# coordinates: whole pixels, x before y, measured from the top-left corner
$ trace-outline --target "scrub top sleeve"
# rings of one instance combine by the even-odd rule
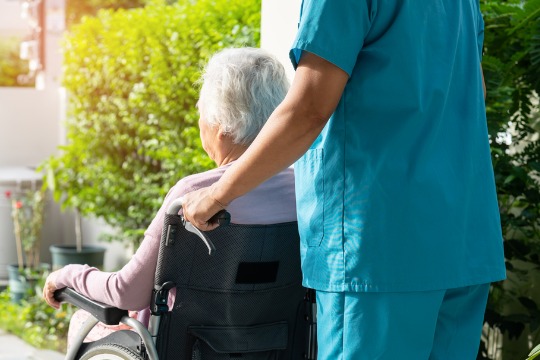
[[[289,55],[295,70],[301,57],[302,51],[308,51],[332,63],[351,75],[365,38],[370,28],[373,14],[371,0],[303,0],[298,32]]]

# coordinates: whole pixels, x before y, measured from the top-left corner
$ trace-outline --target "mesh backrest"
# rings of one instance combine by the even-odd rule
[[[190,359],[212,360],[236,358],[245,359],[299,359],[303,357],[306,326],[304,319],[305,308],[304,300],[305,290],[301,285],[299,238],[296,222],[272,225],[232,225],[206,233],[215,245],[216,249],[214,256],[209,256],[205,244],[195,235],[188,232],[179,224],[175,238],[166,245],[162,240],[156,274],[156,284],[160,285],[170,280],[176,283],[176,300],[171,313],[162,320],[158,344],[161,359]],[[179,220],[167,219],[165,227]]]

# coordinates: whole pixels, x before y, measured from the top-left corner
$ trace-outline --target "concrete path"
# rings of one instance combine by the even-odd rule
[[[64,354],[49,350],[39,350],[34,348],[19,338],[0,329],[0,360],[64,360]]]

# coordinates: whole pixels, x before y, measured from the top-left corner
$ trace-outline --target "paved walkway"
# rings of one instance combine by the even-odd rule
[[[39,350],[34,348],[19,338],[0,329],[0,360],[64,360],[64,354],[49,350]]]

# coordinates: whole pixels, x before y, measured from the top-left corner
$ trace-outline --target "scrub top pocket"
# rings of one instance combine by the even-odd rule
[[[309,149],[306,154],[295,163],[295,174],[298,222],[302,242],[310,247],[319,247],[324,236],[324,197],[325,199],[324,176],[323,149]]]

